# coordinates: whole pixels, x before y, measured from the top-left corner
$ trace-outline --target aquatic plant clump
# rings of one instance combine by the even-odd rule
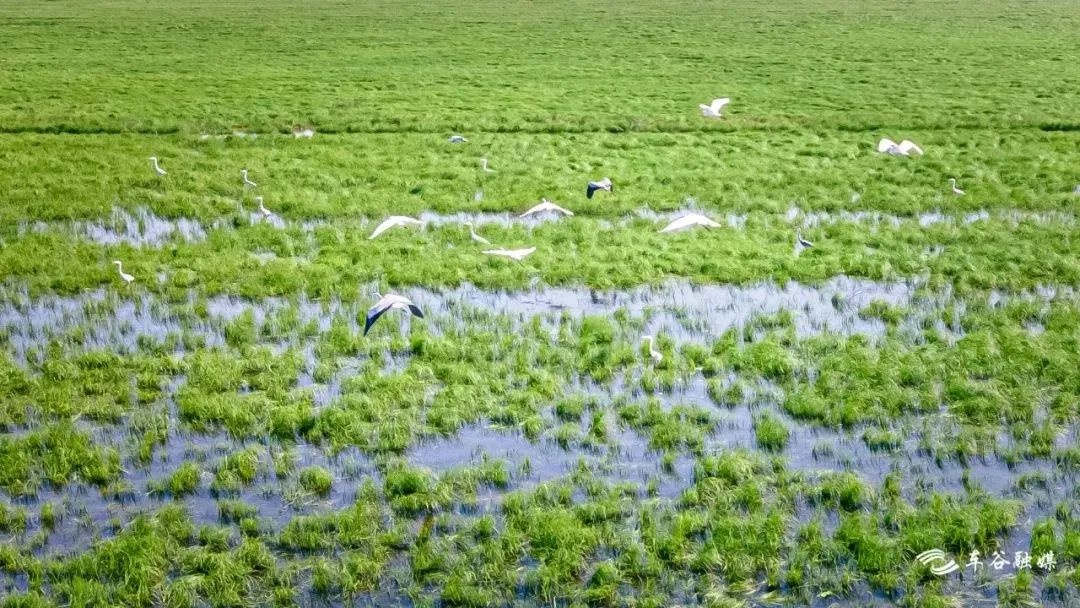
[[[121,0],[98,12],[64,3],[0,5],[7,52],[0,100],[0,606],[840,606],[1074,606],[1080,583],[1080,337],[1077,101],[1079,8],[1071,2],[889,3],[685,3],[438,3],[285,5],[147,4]]]

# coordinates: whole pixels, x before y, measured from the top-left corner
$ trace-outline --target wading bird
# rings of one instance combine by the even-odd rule
[[[295,138],[311,138],[315,135],[315,130],[309,127],[305,128],[298,127],[293,128],[293,134]]]
[[[538,204],[524,212],[518,217],[525,217],[546,212],[553,212],[573,217],[574,213],[551,202],[546,199],[542,199],[541,203]]]
[[[730,98],[717,98],[712,101],[710,105],[698,104],[703,116],[714,118],[722,118],[721,110],[725,106],[730,103]]]
[[[654,339],[652,335],[647,335],[643,337],[643,342],[646,342],[648,344],[649,354],[654,364],[658,364],[662,361],[663,357],[662,353],[654,348]]]
[[[960,189],[957,185],[956,178],[949,178],[949,183],[951,187],[952,192],[957,196],[962,196],[966,194],[964,190]]]
[[[157,157],[152,156],[148,158],[152,163],[152,167],[155,172],[160,176],[164,176],[168,173],[164,169],[160,167]]]
[[[118,271],[120,279],[124,282],[125,286],[130,288],[135,279],[133,275],[126,273],[122,270],[122,261],[116,260],[111,263],[117,266]]]
[[[489,168],[488,163],[488,159],[486,158],[481,158],[480,161],[482,170],[487,173],[491,173],[495,171],[494,170]]]
[[[244,186],[250,188],[254,188],[258,185],[248,178],[248,170],[243,168],[241,172]]]
[[[535,251],[537,247],[529,247],[531,248],[512,250],[501,249],[493,250],[486,250],[482,252],[484,254],[505,257],[512,259],[516,261],[520,261]]]
[[[448,143],[464,143],[468,141],[465,137],[455,134],[448,138]]]
[[[813,243],[807,240],[802,237],[801,232],[797,232],[796,241],[798,245],[804,248],[810,248],[814,246]]]
[[[415,226],[423,226],[424,222],[420,220],[404,216],[390,216],[376,227],[374,231],[369,238],[369,240],[376,238],[384,232],[394,227]]]
[[[486,239],[477,234],[473,228],[473,224],[471,222],[467,222],[463,224],[469,227],[471,239],[474,241],[487,245],[492,244]]]
[[[720,224],[701,214],[692,213],[677,219],[671,222],[658,232],[662,233],[675,232],[697,226],[702,226],[710,228],[720,228]]]
[[[899,144],[887,138],[882,138],[877,147],[877,151],[881,153],[886,153],[891,155],[908,156],[913,152],[919,155],[923,155],[923,150],[916,144],[908,140],[904,140]]]
[[[373,306],[369,308],[367,313],[364,331],[365,337],[373,324],[385,313],[390,310],[406,310],[416,317],[423,318],[424,316],[420,308],[415,305],[411,300],[406,297],[394,294],[381,295],[377,290],[374,295],[378,300]]]
[[[255,200],[258,204],[258,209],[261,214],[263,218],[268,218],[273,213],[264,206],[263,197],[258,195]]]
[[[587,198],[591,199],[597,190],[603,190],[613,194],[613,184],[609,177],[605,177],[598,181],[590,181],[587,185]]]

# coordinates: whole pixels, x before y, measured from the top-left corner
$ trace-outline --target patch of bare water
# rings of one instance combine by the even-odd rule
[[[619,291],[602,291],[570,287],[537,287],[531,290],[509,292],[485,290],[469,285],[439,291],[419,288],[400,290],[424,310],[427,330],[437,333],[468,326],[482,319],[505,318],[516,328],[538,316],[553,324],[564,315],[614,317],[619,314],[644,320],[641,334],[661,335],[680,343],[707,344],[726,331],[779,322],[790,325],[800,338],[827,332],[878,337],[885,333],[886,323],[863,312],[870,303],[882,303],[905,310],[900,326],[908,335],[919,336],[929,317],[931,326],[960,338],[965,300],[955,298],[949,289],[914,297],[921,287],[918,281],[885,283],[840,276],[816,285],[791,282],[781,285],[766,282],[748,285],[696,285],[683,281]],[[207,347],[225,343],[225,324],[250,312],[257,335],[270,334],[279,347],[303,346],[316,338],[295,336],[297,328],[313,324],[319,333],[339,322],[358,333],[357,319],[365,316],[375,284],[359,288],[357,301],[268,298],[256,301],[226,296],[210,297],[201,304],[195,299],[178,306],[148,294],[132,295],[99,289],[80,296],[47,296],[31,298],[17,287],[5,289],[0,298],[0,336],[18,361],[25,363],[30,353],[40,353],[54,340],[82,351],[104,349],[124,354],[136,352],[144,344],[182,343],[182,337],[195,337]],[[990,293],[990,306],[1023,299],[1045,302],[1065,298],[1075,302],[1076,294],[1071,288],[1048,286],[1031,293]],[[294,325],[281,330],[279,315],[297,316]],[[380,324],[409,323],[398,315],[388,316]],[[954,319],[947,323],[940,316],[951,307]]]
[[[131,211],[115,207],[109,217],[96,221],[79,221],[67,223],[27,222],[20,223],[18,232],[20,236],[30,233],[44,233],[55,230],[101,245],[115,245],[124,244],[136,247],[158,247],[173,242],[191,243],[205,240],[211,231],[225,229],[232,224],[226,219],[220,219],[208,224],[199,220],[188,218],[165,218],[146,208],[141,207]],[[264,217],[259,211],[246,210],[249,225],[267,224],[279,229],[298,228],[306,233],[328,224],[319,220],[291,221],[276,213]]]
[[[68,224],[52,224],[44,222],[25,223],[20,225],[20,234],[31,233],[41,233],[58,228],[80,238],[84,238],[97,244],[108,245],[126,244],[137,247],[158,246],[173,240],[188,242],[200,241],[206,238],[206,229],[200,221],[186,218],[170,219],[162,217],[145,208],[140,208],[130,212],[120,208],[114,208],[109,217],[96,222],[79,221]]]
[[[805,228],[845,223],[875,226],[882,225],[897,227],[910,223],[916,223],[923,228],[939,224],[971,224],[992,219],[1007,222],[1014,226],[1025,223],[1031,223],[1041,225],[1073,225],[1077,222],[1075,214],[1056,211],[1031,211],[1016,209],[979,210],[962,214],[949,214],[938,210],[923,212],[908,216],[870,210],[842,211],[837,212],[807,211],[792,205],[784,215],[788,222],[798,222]]]
[[[756,418],[764,414],[779,420],[789,430],[788,441],[775,455],[783,459],[787,467],[812,479],[838,472],[851,472],[876,488],[888,473],[899,473],[903,497],[914,503],[926,492],[963,493],[980,490],[1000,498],[1024,498],[1023,479],[1033,473],[1047,468],[1039,461],[1010,464],[996,455],[965,460],[942,460],[919,448],[919,437],[898,426],[896,431],[903,441],[887,449],[871,449],[863,437],[863,429],[826,428],[796,420],[781,410],[778,404],[782,397],[775,387],[761,386],[747,393],[743,402],[731,408],[718,408],[709,397],[704,378],[698,375],[674,391],[649,396],[660,400],[666,412],[677,404],[695,405],[711,413],[715,422],[704,443],[705,456],[735,450],[759,451],[755,429]],[[515,479],[512,490],[567,476],[583,465],[608,482],[636,484],[643,493],[648,484],[654,484],[659,497],[674,499],[693,484],[694,457],[681,451],[670,471],[661,466],[661,454],[649,448],[647,431],[635,431],[619,423],[612,414],[608,421],[610,443],[593,447],[561,446],[550,437],[531,442],[517,431],[479,425],[464,427],[451,437],[426,439],[415,445],[406,455],[410,463],[438,472],[464,465],[477,465],[487,458],[507,461],[512,471],[527,469],[529,474]],[[1077,475],[1053,475],[1054,497],[1063,501],[1079,484]],[[610,408],[610,401],[620,396],[620,390],[592,386],[586,392],[603,408]],[[1030,507],[1027,515],[1048,515],[1056,501],[1052,499]],[[632,403],[639,397],[624,394]]]
[[[759,317],[787,312],[798,335],[807,336],[823,332],[860,333],[871,336],[882,335],[885,326],[881,321],[860,317],[859,310],[876,299],[897,306],[906,305],[919,285],[913,282],[882,283],[840,276],[818,285],[761,283],[750,285],[696,285],[682,281],[673,281],[655,288],[647,287],[621,291],[600,291],[583,288],[552,287],[523,292],[493,292],[466,285],[452,290],[437,292],[418,290],[405,292],[423,309],[451,319],[467,315],[469,309],[505,314],[518,321],[537,316],[565,314],[611,316],[620,311],[633,316],[650,315],[644,333],[664,333],[679,342],[711,340],[729,329],[745,327]]]
[[[956,300],[948,289],[927,294],[916,282],[883,283],[838,277],[820,284],[696,285],[676,281],[657,288],[601,292],[580,288],[539,288],[524,292],[494,292],[467,286],[446,290],[404,290],[425,312],[430,331],[459,329],[481,314],[510,317],[510,328],[536,317],[599,315],[614,318],[621,311],[641,321],[641,332],[666,336],[678,342],[709,342],[726,330],[753,327],[765,317],[781,315],[798,336],[829,332],[878,336],[886,326],[879,320],[863,318],[861,311],[874,300],[910,309],[901,325],[917,332],[928,314],[944,329],[958,332],[965,302]],[[335,323],[345,323],[354,333],[370,301],[368,285],[359,290],[360,301],[315,301],[304,298],[252,300],[220,296],[176,305],[145,295],[128,298],[103,289],[80,297],[33,297],[9,288],[0,299],[0,329],[11,352],[21,361],[56,340],[71,348],[135,352],[148,341],[160,343],[183,333],[200,335],[208,346],[225,343],[225,325],[248,314],[264,344],[300,346],[307,363],[296,384],[313,390],[317,408],[330,404],[341,394],[341,384],[364,364],[363,357],[339,365],[326,382],[316,383],[312,375],[317,362],[312,344]],[[741,448],[756,450],[755,417],[765,413],[780,419],[790,431],[788,445],[778,453],[794,469],[810,475],[849,470],[872,483],[891,471],[902,471],[908,492],[930,489],[959,493],[975,485],[996,496],[1032,496],[1033,489],[1016,489],[1023,476],[1046,468],[1036,462],[1010,466],[995,457],[966,463],[938,462],[901,428],[902,443],[887,450],[871,451],[858,430],[828,429],[791,419],[779,408],[783,394],[777,386],[755,387],[737,407],[722,410],[711,403],[704,378],[695,374],[680,382],[672,392],[656,394],[666,406],[693,404],[714,413],[716,424],[703,445],[706,454]],[[564,476],[583,464],[607,480],[652,486],[659,497],[675,498],[692,483],[694,457],[681,450],[668,470],[662,466],[660,456],[649,448],[647,433],[628,429],[611,419],[609,444],[562,446],[551,437],[532,443],[516,432],[479,426],[465,427],[450,438],[422,440],[406,454],[412,464],[437,470],[476,464],[483,456],[506,460],[515,475],[513,489]],[[160,503],[161,498],[142,496],[151,482],[165,479],[185,460],[204,464],[206,472],[220,456],[246,446],[224,435],[186,435],[174,431],[163,451],[149,466],[127,461],[125,479],[132,491],[108,497],[77,484],[61,490],[45,489],[37,499],[65,503],[72,527],[57,534],[57,546],[73,545],[90,536],[86,530],[108,535],[108,520],[126,521]],[[281,522],[297,512],[315,512],[347,505],[357,475],[377,475],[360,453],[331,455],[320,447],[297,443],[291,447],[298,467],[321,466],[330,470],[338,482],[329,497],[305,496],[291,480],[277,480],[270,472],[271,451],[282,449],[280,444],[260,445],[260,479],[237,495],[270,521]],[[1071,288],[1048,286],[1026,294],[990,293],[985,304],[996,308],[1024,298],[1046,301],[1077,296]],[[216,521],[218,508],[207,482],[192,496],[181,499],[200,523]],[[620,383],[586,390],[606,408],[615,397],[643,398]],[[95,438],[103,444],[124,445],[130,442],[122,427],[95,430]],[[1056,489],[1037,501],[1047,502],[1076,486],[1075,481],[1055,479]],[[398,370],[408,361],[390,356],[387,372]],[[939,319],[947,306],[955,316],[950,322]]]
[[[364,478],[379,479],[371,460],[353,448],[337,452],[302,442],[269,443],[240,441],[223,433],[199,434],[184,430],[173,411],[167,443],[156,448],[152,459],[146,464],[127,456],[123,462],[124,472],[121,482],[105,492],[77,481],[61,488],[46,485],[33,496],[12,500],[13,504],[33,511],[46,502],[53,503],[58,516],[47,543],[36,551],[44,555],[84,550],[92,541],[112,537],[138,516],[155,510],[166,504],[183,505],[197,526],[222,523],[219,500],[235,500],[255,510],[261,525],[278,529],[297,515],[335,512],[352,505],[360,481]],[[258,453],[257,478],[236,490],[217,490],[213,489],[214,473],[225,457],[252,448]],[[80,428],[91,435],[96,444],[116,446],[126,455],[138,441],[138,432],[124,426],[100,426],[83,423]],[[184,464],[194,464],[201,472],[195,493],[179,496],[153,490],[168,480]],[[329,494],[317,495],[303,489],[298,482],[299,472],[308,467],[320,467],[332,473],[333,481]],[[30,518],[27,534],[35,533],[42,525],[38,518]],[[289,462],[287,469],[279,470],[275,462]]]

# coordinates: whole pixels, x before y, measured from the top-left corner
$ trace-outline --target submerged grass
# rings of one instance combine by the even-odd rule
[[[622,3],[617,11],[591,0],[534,4],[311,3],[300,12],[282,3],[145,5],[124,0],[95,8],[20,0],[0,6],[0,26],[9,54],[0,82],[0,345],[0,606],[394,605],[441,606],[900,605],[1073,605],[1080,580],[1077,425],[1080,414],[1080,327],[1075,104],[1077,6],[1073,3],[806,3]],[[605,289],[670,283],[816,283],[842,275],[880,281],[775,311],[767,286],[758,298],[689,302]],[[1057,565],[969,581],[934,576],[915,556],[935,547],[962,561],[973,551],[1055,555]],[[361,330],[372,286],[423,296],[425,319],[386,317],[364,337]],[[462,224],[467,220],[498,247],[538,247],[520,264],[484,256]],[[376,222],[389,214],[425,215],[427,228],[367,239]],[[664,223],[690,209],[712,216],[722,228],[658,235]],[[545,196],[576,213],[556,221],[520,222],[513,217]],[[872,151],[880,136],[918,141],[926,155],[896,159]],[[590,314],[567,307],[548,286],[594,287]],[[721,94],[734,98],[724,121],[702,121],[695,106]],[[585,182],[611,176],[616,193],[584,198]],[[118,284],[114,259],[137,278],[129,292]],[[276,214],[267,221],[255,216],[257,193]],[[648,333],[664,358],[655,365],[641,339]],[[498,309],[502,289],[531,290]],[[169,172],[159,180],[144,159],[153,154]],[[241,188],[242,167],[260,184],[252,193]],[[312,139],[292,138],[293,126],[314,127]],[[948,192],[949,176],[968,191],[962,198]],[[796,231],[816,245],[795,252]],[[713,314],[736,320],[714,333]],[[469,284],[481,290],[428,291]]]

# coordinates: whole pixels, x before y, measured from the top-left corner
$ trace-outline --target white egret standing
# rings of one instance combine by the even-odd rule
[[[649,353],[654,365],[661,363],[663,356],[661,352],[655,349],[654,344],[654,338],[650,335],[643,336],[643,341],[648,344]]]
[[[701,214],[692,213],[674,220],[658,232],[663,233],[675,232],[697,226],[703,226],[709,228],[720,228],[720,224]]]
[[[587,187],[587,198],[591,199],[597,190],[603,190],[613,194],[613,184],[609,177],[603,177],[601,180],[588,182]]]
[[[258,205],[258,209],[261,214],[263,218],[268,218],[273,213],[267,209],[264,205],[263,196],[258,196],[254,198]]]
[[[545,198],[538,204],[524,212],[518,217],[525,217],[536,214],[547,212],[553,212],[569,216],[574,216],[573,212],[563,208],[549,201]]]
[[[531,248],[512,250],[503,249],[491,250],[486,250],[482,252],[484,254],[509,258],[519,262],[535,251],[537,247],[529,247]]]
[[[135,278],[133,275],[126,273],[122,270],[122,261],[116,260],[111,263],[117,266],[118,271],[120,279],[124,282],[126,287],[130,288],[131,284],[134,282]]]
[[[448,143],[464,143],[468,141],[465,137],[455,134],[448,138]]]
[[[404,216],[390,216],[376,227],[376,228],[369,238],[370,241],[391,228],[409,226],[423,226],[424,222],[420,220]]]
[[[481,165],[482,170],[487,173],[491,173],[495,171],[489,168],[488,164],[488,160],[486,157],[480,159]]]
[[[248,178],[248,170],[243,168],[241,172],[242,174],[243,182],[244,186],[249,188],[253,188],[257,187],[257,184]]]
[[[390,310],[406,310],[416,317],[423,318],[424,316],[420,308],[414,304],[411,300],[406,297],[394,294],[381,295],[377,290],[374,294],[378,300],[373,306],[369,308],[367,313],[364,331],[365,337],[371,326],[385,313]]]
[[[157,157],[152,156],[148,159],[152,161],[152,167],[155,172],[160,176],[164,176],[168,173],[164,169],[160,167]]]
[[[722,118],[721,110],[725,106],[730,103],[730,98],[717,98],[712,101],[710,105],[698,104],[703,116],[714,118]]]
[[[469,227],[471,239],[474,241],[487,245],[492,244],[488,240],[482,237],[476,233],[471,222],[465,222],[464,225]]]
[[[949,178],[949,183],[951,187],[952,192],[957,196],[962,196],[966,194],[964,190],[960,189],[957,185],[957,182],[955,178]]]

